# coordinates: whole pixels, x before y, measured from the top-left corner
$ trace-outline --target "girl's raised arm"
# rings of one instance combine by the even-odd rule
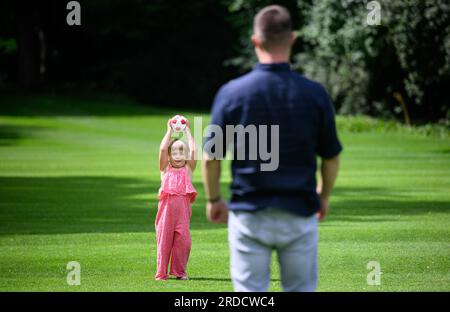
[[[169,153],[168,149],[170,142],[172,131],[173,131],[170,124],[171,120],[169,119],[167,123],[167,131],[162,140],[160,145],[159,160],[160,171],[163,172],[167,166],[168,164],[168,153]]]
[[[190,131],[190,123],[188,120],[186,130],[186,134],[188,141],[189,150],[190,154],[187,160],[187,164],[193,173],[194,169],[195,171],[197,155],[197,151],[194,139]]]

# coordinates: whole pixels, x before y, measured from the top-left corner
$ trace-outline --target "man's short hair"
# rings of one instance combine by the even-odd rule
[[[289,11],[284,7],[277,5],[271,5],[266,7],[265,7],[258,12],[254,18],[253,29],[254,32],[260,39],[264,48],[269,50],[275,47],[288,45],[290,42],[292,27],[291,17]]]

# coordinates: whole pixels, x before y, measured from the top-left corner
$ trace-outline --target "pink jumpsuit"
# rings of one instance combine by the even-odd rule
[[[180,168],[174,168],[169,164],[161,182],[161,186],[158,193],[158,210],[155,223],[157,243],[157,271],[155,277],[157,279],[167,279],[167,275],[169,260],[171,261],[170,270],[170,275],[178,277],[183,277],[187,276],[186,269],[191,247],[191,239],[189,230],[191,214],[191,205],[196,199],[197,193],[189,176],[187,165]]]

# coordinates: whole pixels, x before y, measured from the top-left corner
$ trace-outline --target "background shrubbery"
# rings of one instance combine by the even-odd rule
[[[159,0],[148,2],[140,0],[98,0],[80,1],[82,8],[82,26],[66,26],[67,1],[49,0],[31,1],[2,1],[0,6],[0,90],[11,90],[20,86],[20,90],[77,90],[82,89],[124,92],[152,105],[210,107],[214,94],[222,83],[250,69],[256,60],[249,40],[253,17],[257,10],[274,2],[265,0],[204,1],[184,0]],[[449,97],[446,90],[450,83],[450,5],[444,0],[377,1],[381,6],[381,25],[371,26],[366,24],[368,0],[283,0],[276,2],[290,9],[299,36],[293,51],[292,60],[295,69],[324,84],[331,94],[338,112],[342,114],[361,114],[407,120],[406,115],[415,123],[432,122],[449,119]]]
[[[365,22],[370,11],[367,7],[369,1],[357,0],[322,0],[320,1],[278,1],[291,9],[299,36],[293,55],[293,59],[295,68],[325,85],[332,97],[339,113],[346,114],[366,114],[375,116],[403,118],[403,109],[397,95],[400,95],[412,120],[416,122],[433,121],[449,117],[449,102],[447,88],[450,84],[450,5],[445,0],[378,1],[381,7],[381,26],[370,26]],[[272,1],[245,0],[236,0],[232,6],[235,18],[232,22],[241,29],[243,56],[234,59],[233,64],[238,64],[243,68],[248,68],[252,62],[251,47],[246,39],[251,21],[246,25],[242,25],[242,19]]]

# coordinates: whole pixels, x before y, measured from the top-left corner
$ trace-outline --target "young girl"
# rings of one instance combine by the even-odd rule
[[[189,147],[183,141],[176,139],[171,141],[172,130],[169,119],[167,126],[167,131],[160,145],[160,153],[159,157],[161,176],[161,186],[158,193],[158,210],[155,223],[157,242],[157,271],[155,277],[156,280],[166,280],[168,276],[167,272],[170,259],[170,274],[181,280],[188,280],[186,269],[191,247],[191,241],[189,229],[191,213],[191,205],[196,199],[197,193],[192,184],[192,174],[196,165],[196,148],[194,140],[190,132],[190,125],[188,120],[185,132],[187,136]]]

